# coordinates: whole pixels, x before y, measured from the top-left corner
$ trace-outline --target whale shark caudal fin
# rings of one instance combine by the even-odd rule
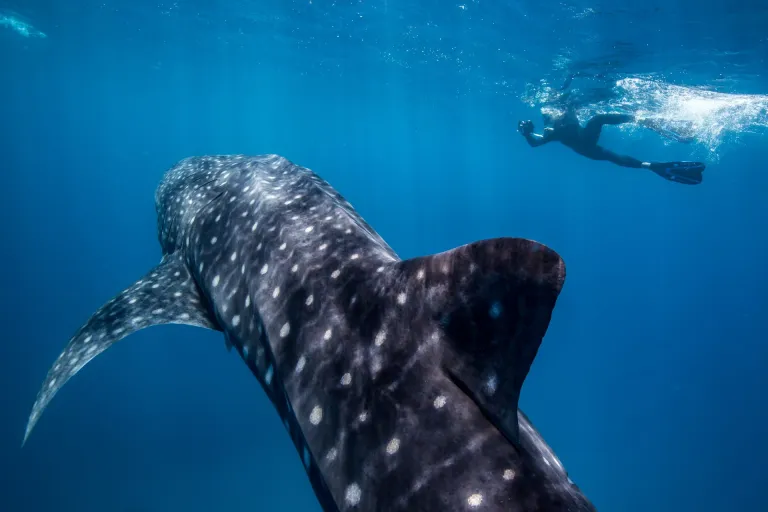
[[[565,279],[565,264],[557,253],[541,244],[526,239],[500,238],[481,241],[438,254],[399,262],[394,283],[406,283],[408,301],[419,305],[414,310],[416,316],[430,315],[432,322],[437,324],[443,340],[442,367],[448,378],[475,402],[489,420],[512,442],[518,442],[519,429],[517,413],[520,391],[548,327],[553,309]]]
[[[163,324],[184,324],[219,330],[218,324],[202,298],[194,281],[182,259],[176,255],[166,255],[159,264],[142,278],[101,307],[75,334],[49,371],[41,389],[38,394],[29,418],[22,445],[24,444],[46,406],[61,387],[93,358],[121,339],[140,329]]]

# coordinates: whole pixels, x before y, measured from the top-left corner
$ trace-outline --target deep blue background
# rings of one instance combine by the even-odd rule
[[[29,40],[0,26],[1,317],[0,358],[0,511],[60,510],[133,512],[188,511],[319,510],[294,449],[254,378],[218,334],[181,326],[158,327],[130,336],[90,364],[54,399],[23,450],[20,445],[28,413],[46,372],[70,336],[103,303],[158,262],[153,193],[164,171],[182,157],[216,153],[278,153],[319,173],[345,195],[403,258],[437,252],[482,238],[508,235],[534,238],[557,250],[567,262],[568,277],[548,334],[523,390],[522,407],[562,459],[573,479],[603,512],[763,510],[768,421],[764,393],[768,386],[764,260],[768,146],[760,132],[725,139],[712,155],[702,186],[678,186],[646,173],[583,160],[561,146],[531,150],[514,131],[517,119],[539,117],[520,98],[526,87],[581,50],[581,59],[628,73],[657,72],[678,83],[740,93],[768,92],[757,77],[765,70],[758,54],[766,45],[755,30],[765,12],[700,4],[697,21],[717,20],[714,43],[677,2],[660,10],[645,2],[642,11],[565,3],[549,8],[533,2],[497,4],[424,2],[408,7],[391,2],[185,2],[27,2],[8,5],[49,37]],[[648,159],[689,158],[692,147],[664,144],[651,133],[622,134],[609,128],[603,136],[606,146]]]

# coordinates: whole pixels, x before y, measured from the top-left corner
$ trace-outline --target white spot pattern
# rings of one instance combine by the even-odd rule
[[[312,410],[309,417],[310,423],[315,426],[319,424],[322,420],[323,416],[323,412],[322,408],[317,404]]]
[[[354,506],[358,505],[361,499],[362,494],[359,485],[355,483],[348,485],[345,491],[345,500],[347,504]]]
[[[471,495],[470,495],[467,500],[468,505],[473,508],[479,507],[482,503],[483,502],[483,498],[482,494],[476,493]]]

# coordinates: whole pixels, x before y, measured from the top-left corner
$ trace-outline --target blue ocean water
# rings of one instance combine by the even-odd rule
[[[153,193],[165,169],[185,156],[220,153],[278,153],[319,173],[340,191],[403,258],[437,252],[483,238],[511,235],[536,239],[561,253],[569,273],[547,335],[523,390],[521,405],[598,510],[632,512],[765,510],[766,408],[765,286],[768,94],[766,75],[768,6],[763,2],[498,1],[178,1],[4,0],[0,2],[0,115],[3,192],[0,372],[4,416],[0,426],[0,511],[76,510],[125,512],[294,510],[320,511],[297,454],[258,384],[235,354],[226,352],[221,335],[179,325],[158,327],[134,334],[94,360],[57,395],[24,448],[20,447],[27,416],[46,372],[71,335],[104,302],[145,273],[159,260]],[[696,139],[691,145],[672,143],[647,130],[607,127],[601,140],[609,148],[648,160],[702,160],[708,163],[703,184],[688,188],[647,173],[586,160],[563,147],[529,148],[515,130],[518,119],[532,119],[541,128],[540,109],[556,102],[568,77],[583,119],[596,112],[631,111],[693,126]]]

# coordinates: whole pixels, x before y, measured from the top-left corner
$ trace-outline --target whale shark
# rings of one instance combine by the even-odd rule
[[[546,332],[565,277],[565,263],[555,251],[535,241],[518,238],[480,240],[437,254],[402,260],[344,198],[317,174],[278,155],[220,155],[184,158],[166,172],[155,193],[158,237],[162,252],[160,263],[97,310],[70,340],[49,371],[33,405],[24,436],[24,444],[45,408],[63,385],[96,356],[136,330],[163,324],[187,324],[222,332],[227,350],[235,350],[257,379],[282,420],[302,462],[320,506],[326,511],[457,511],[578,512],[596,509],[569,477],[560,461],[518,406],[520,391]]]

